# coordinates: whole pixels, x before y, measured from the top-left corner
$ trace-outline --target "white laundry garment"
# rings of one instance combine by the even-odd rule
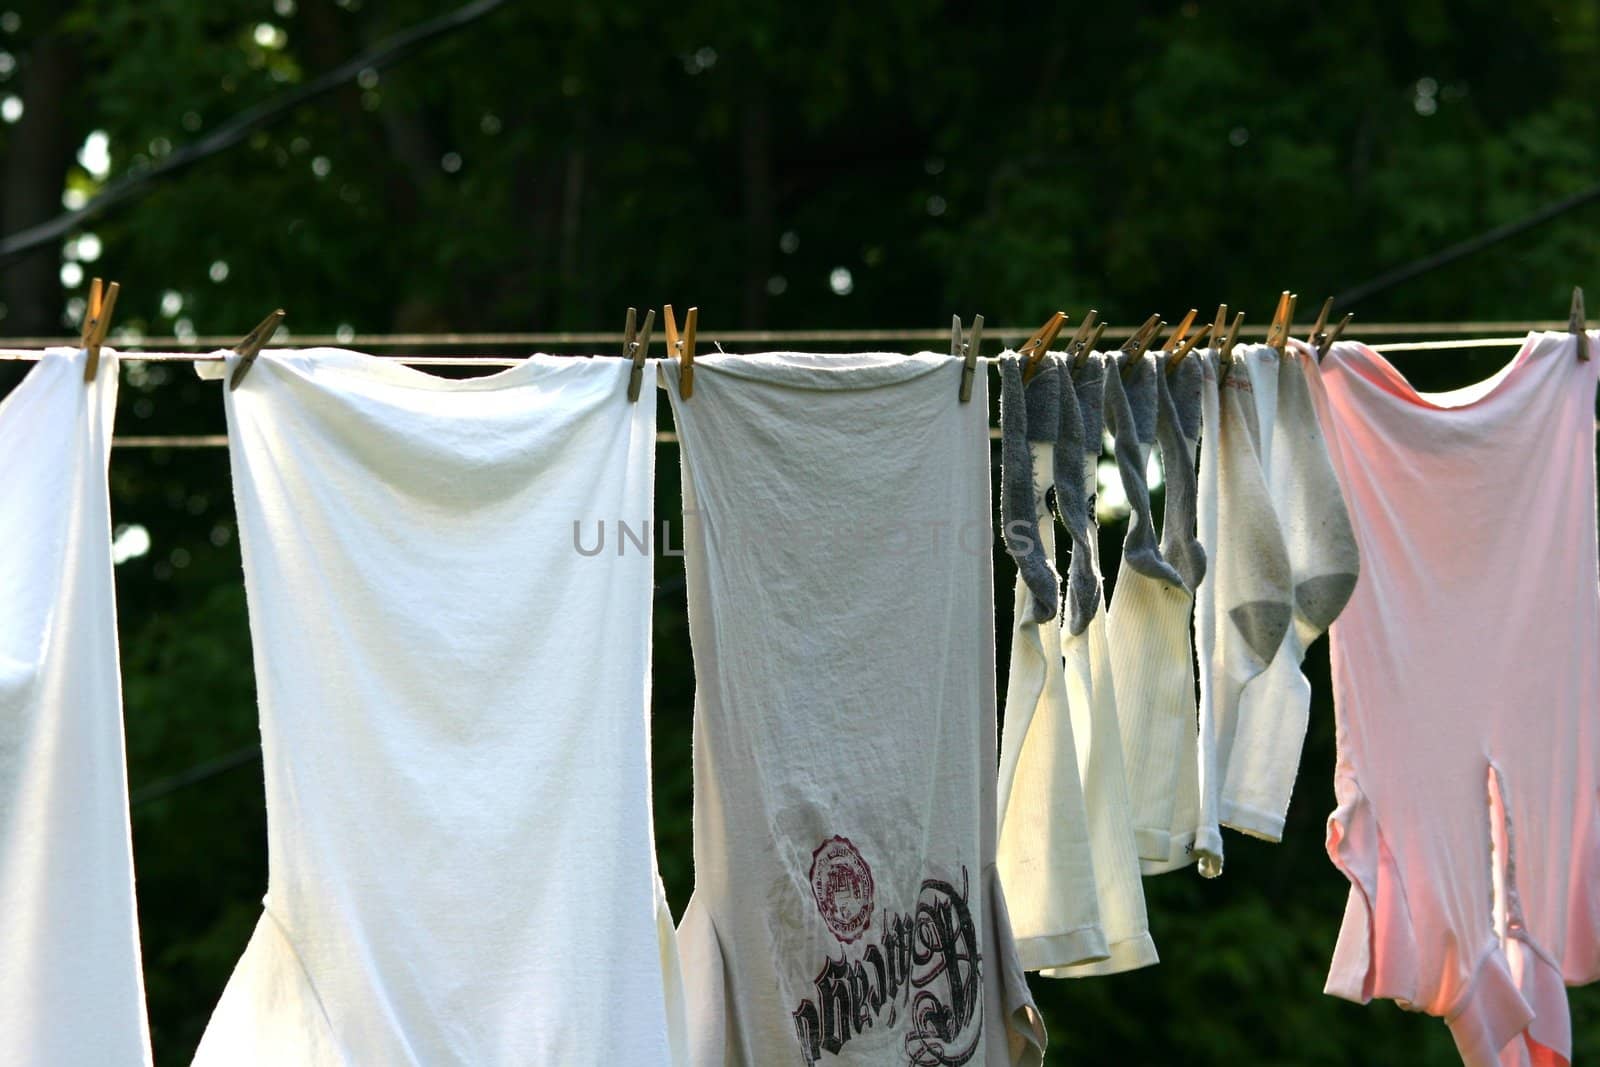
[[[84,383],[87,355],[84,351],[50,350],[0,405],[0,650],[0,1062],[10,1067],[116,1067],[151,1063],[136,917],[113,583],[107,471],[118,380],[118,357],[103,349],[94,382]]]
[[[262,354],[236,391],[223,384],[260,705],[268,816],[269,877],[263,916],[220,1001],[194,1061],[204,1067],[682,1063],[681,991],[672,928],[655,868],[648,763],[651,551],[655,417],[648,364],[643,402],[627,401],[628,360],[536,357],[491,376],[452,381],[358,353],[324,349]]]
[[[995,864],[996,719],[987,388],[976,379],[969,404],[959,402],[962,361],[938,356],[766,354],[698,357],[691,398],[681,397],[677,364],[663,368],[682,449],[689,620],[695,661],[695,890],[679,929],[690,1015],[691,1057],[696,1065],[885,1065],[1041,1063],[1045,1036],[1016,953]]]
[[[1099,913],[1109,951],[1106,960],[1041,971],[1046,977],[1084,977],[1116,973],[1158,963],[1158,953],[1150,936],[1128,794],[1103,596],[1081,631],[1070,624],[1062,632],[1062,649],[1070,712],[1081,780],[1088,807]],[[1104,426],[1119,436],[1118,451],[1138,450],[1132,419],[1122,388],[1117,360],[1095,353],[1075,374],[1075,385],[1084,414],[1085,446],[1081,476],[1087,496],[1093,497],[1101,435],[1100,405],[1104,401]],[[1096,586],[1100,575],[1097,539],[1091,533],[1089,558]],[[1062,494],[1071,469],[1059,464],[1058,494]],[[1123,552],[1140,545],[1132,525]],[[1140,472],[1140,484],[1128,486],[1130,497],[1145,490]]]
[[[1262,466],[1287,555],[1292,583],[1292,622],[1268,667],[1241,690],[1233,740],[1223,777],[1219,813],[1222,824],[1270,841],[1280,841],[1308,725],[1311,687],[1300,668],[1306,650],[1336,618],[1353,592],[1359,571],[1358,552],[1347,509],[1315,411],[1306,378],[1316,367],[1298,346],[1281,359],[1271,346],[1250,346],[1242,363],[1253,389]]]
[[[1241,346],[1230,354],[1227,373],[1219,373],[1219,356],[1211,349],[1202,354],[1202,442],[1198,488],[1198,538],[1208,560],[1208,576],[1196,592],[1195,637],[1199,690],[1198,822],[1194,846],[1201,875],[1214,878],[1222,873],[1223,847],[1220,830],[1222,786],[1237,727],[1239,695],[1247,683],[1264,671],[1282,643],[1290,621],[1292,594],[1289,562],[1262,467],[1256,431],[1257,412],[1246,363],[1250,346]]]
[[[1129,473],[1141,476],[1151,442],[1158,443],[1165,479],[1165,503],[1158,557],[1145,536],[1141,555],[1125,554],[1106,619],[1131,811],[1142,873],[1147,875],[1174,870],[1192,863],[1197,811],[1197,712],[1191,627],[1195,591],[1205,575],[1205,556],[1195,538],[1196,476],[1194,464],[1199,427],[1199,361],[1185,358],[1169,371],[1165,357],[1148,354],[1143,361],[1151,370],[1128,384],[1128,392],[1141,394],[1141,405],[1133,409],[1139,441],[1138,468]],[[1130,494],[1130,524],[1154,524],[1147,491]],[[1128,449],[1126,467],[1135,455]]]
[[[1070,379],[1056,354],[1046,354],[1030,382],[1022,382],[1023,358],[1008,352],[997,360],[1001,379],[1002,520],[1006,545],[1018,568],[998,784],[999,835],[997,861],[1022,965],[1032,971],[1105,959],[1110,953],[1100,921],[1089,820],[1080,776],[1061,650],[1062,617],[1086,619],[1098,604],[1098,583],[1079,583],[1062,611],[1053,519],[1046,496],[1055,485],[1055,460],[1058,450],[1072,473],[1061,488],[1077,494],[1070,500],[1056,498],[1080,574],[1089,556],[1087,506],[1080,473],[1084,447],[1082,418]]]

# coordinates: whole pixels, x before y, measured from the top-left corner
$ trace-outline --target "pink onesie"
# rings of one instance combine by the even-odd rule
[[[1360,344],[1338,344],[1310,379],[1359,543],[1362,572],[1352,599],[1330,633],[1339,750],[1327,850],[1352,886],[1326,992],[1363,1003],[1377,996],[1446,1018],[1465,1063],[1563,1065],[1571,1059],[1570,1023],[1564,986],[1600,978],[1600,833],[1596,768],[1600,721],[1600,587],[1597,572],[1594,397],[1600,345],[1591,333],[1592,360],[1580,362],[1570,333],[1533,333],[1508,367],[1482,383],[1444,394],[1418,394],[1381,355]]]

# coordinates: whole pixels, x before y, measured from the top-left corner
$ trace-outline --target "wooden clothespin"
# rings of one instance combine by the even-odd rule
[[[1127,380],[1131,375],[1136,364],[1137,358],[1151,346],[1165,324],[1159,314],[1152,314],[1139,329],[1122,344],[1120,351],[1127,355],[1122,371],[1123,380]]]
[[[636,333],[636,308],[629,307],[626,315],[622,354],[623,358],[632,360],[628,391],[629,402],[637,402],[641,391],[642,375],[655,318],[654,308],[647,311],[642,330]]]
[[[952,321],[951,356],[964,360],[959,392],[959,399],[962,404],[970,401],[977,363],[983,323],[983,315],[975,315],[969,332],[963,337],[960,315],[955,315]]]
[[[1197,316],[1197,309],[1191,308],[1165,343],[1162,350],[1170,354],[1179,348],[1184,342],[1189,330]]]
[[[1078,366],[1087,361],[1089,354],[1098,350],[1098,346],[1107,327],[1106,323],[1102,322],[1096,325],[1079,357]]]
[[[1225,335],[1217,345],[1220,357],[1225,360],[1230,356],[1237,340],[1240,329],[1245,318],[1245,313],[1241,311],[1237,313],[1228,328]]]
[[[272,337],[285,316],[284,309],[277,309],[271,313],[254,328],[234,347],[233,351],[241,357],[230,379],[230,389],[236,389],[251,368],[260,351]]]
[[[1227,304],[1218,304],[1210,325],[1195,335],[1195,343],[1183,347],[1166,364],[1166,373],[1171,374],[1181,360],[1204,341],[1208,333],[1211,337],[1211,348],[1221,350],[1225,343],[1232,348],[1234,334],[1238,332],[1238,323],[1242,323],[1245,318],[1242,311],[1234,321],[1234,331],[1227,330]],[[1220,358],[1227,358],[1227,352],[1221,352]]]
[[[1081,367],[1087,359],[1088,353],[1092,351],[1104,329],[1103,324],[1097,326],[1098,310],[1090,309],[1066,347],[1066,357],[1072,360],[1075,368]]]
[[[693,396],[693,364],[698,315],[698,307],[692,307],[686,312],[683,335],[680,339],[672,306],[665,304],[663,311],[668,357],[678,359],[681,365],[680,386],[681,397],[686,400]]]
[[[1212,339],[1212,349],[1215,356],[1217,372],[1220,381],[1226,378],[1230,364],[1230,357],[1245,316],[1243,312],[1236,313],[1230,325],[1228,318],[1228,306],[1222,303],[1218,309],[1211,329]]]
[[[1315,355],[1319,363],[1340,339],[1353,318],[1353,313],[1348,313],[1329,331],[1324,341],[1315,347]]]
[[[1574,287],[1572,297],[1569,318],[1569,329],[1575,334],[1577,355],[1580,360],[1585,361],[1589,360],[1588,343],[1586,329],[1583,290],[1579,287]]]
[[[1326,340],[1326,327],[1333,304],[1333,299],[1330,295],[1324,302],[1310,331],[1307,342],[1314,354],[1320,352]]]
[[[1205,325],[1186,339],[1171,355],[1167,363],[1167,372],[1170,376],[1184,357],[1197,347],[1209,336],[1214,332],[1214,325]]]
[[[1297,295],[1283,290],[1279,300],[1267,334],[1266,343],[1277,351],[1280,356],[1285,352],[1292,325],[1294,311]]]
[[[1216,379],[1220,382],[1227,381],[1227,375],[1234,365],[1234,347],[1238,340],[1238,327],[1245,325],[1245,312],[1235,312],[1234,321],[1227,326],[1227,333],[1211,333],[1211,348],[1216,356]],[[1227,305],[1218,308],[1218,323],[1227,318]]]
[[[1137,355],[1146,350],[1165,324],[1159,314],[1152,314],[1139,329],[1120,346],[1120,351],[1132,355]]]
[[[1056,311],[1028,340],[1018,351],[1018,355],[1024,357],[1023,380],[1025,384],[1036,374],[1045,354],[1061,329],[1067,317],[1064,312]]]
[[[100,351],[109,330],[110,321],[120,286],[115,280],[107,287],[103,287],[102,279],[96,277],[92,280],[81,328],[80,346],[87,354],[84,379],[86,383],[93,383],[97,376]]]

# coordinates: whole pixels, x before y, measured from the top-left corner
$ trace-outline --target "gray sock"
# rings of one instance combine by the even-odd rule
[[[1083,473],[1087,450],[1081,406],[1076,395],[1076,386],[1065,388],[1072,381],[1066,358],[1052,355],[1059,365],[1059,380],[1063,386],[1058,407],[1059,430],[1054,451],[1054,494],[1057,513],[1071,540],[1071,556],[1068,567],[1067,587],[1068,625],[1071,634],[1082,634],[1098,608],[1101,588],[1094,564],[1090,539],[1091,523],[1089,500]]]
[[[1175,404],[1182,434],[1192,444],[1199,441],[1201,430],[1201,391],[1203,374],[1201,357],[1196,353],[1182,360],[1177,369],[1166,376],[1167,386]]]
[[[1201,368],[1197,359],[1184,359],[1169,375],[1166,357],[1162,357],[1157,377],[1157,437],[1161,452],[1166,488],[1160,554],[1180,575],[1189,591],[1193,592],[1205,577],[1206,555],[1196,536],[1197,477],[1195,463],[1200,424],[1200,392]]]
[[[1054,492],[1059,515],[1074,544],[1068,572],[1068,633],[1082,635],[1098,609],[1102,592],[1091,540],[1097,533],[1092,506],[1092,481],[1094,467],[1100,455],[1103,432],[1103,398],[1106,361],[1101,353],[1089,353],[1080,367],[1075,361],[1062,359],[1062,374],[1073,382],[1070,392],[1064,391],[1061,419],[1063,440],[1055,448]],[[1064,439],[1075,434],[1076,447]]]
[[[1074,388],[1079,404],[1085,451],[1096,458],[1100,455],[1104,430],[1103,399],[1107,357],[1101,353],[1093,352],[1087,354],[1081,366],[1074,365],[1071,371]]]
[[[1273,659],[1290,623],[1292,612],[1291,574],[1287,553],[1262,466],[1258,410],[1243,362],[1256,356],[1255,345],[1239,347],[1231,355],[1233,367],[1223,379],[1220,403],[1226,433],[1218,444],[1223,450],[1221,484],[1217,492],[1220,526],[1227,550],[1241,563],[1217,592],[1227,606],[1227,615],[1259,663],[1251,667],[1257,674]],[[1244,383],[1237,389],[1230,382]]]
[[[1030,443],[1042,429],[1054,437],[1059,421],[1061,383],[1056,366],[1047,362],[1027,385],[1022,382],[1023,360],[1014,354],[1005,354],[998,359],[1001,382],[1001,517],[1004,543],[1030,593],[1032,605],[1031,622],[1041,622],[1054,617],[1059,607],[1060,578],[1044,549],[1039,528],[1040,516],[1049,514],[1035,495],[1033,454]]]
[[[1148,450],[1155,445],[1158,404],[1156,379],[1157,375],[1157,353],[1147,352],[1131,360],[1124,354],[1119,352],[1114,355],[1117,365],[1119,382],[1131,413],[1137,440]]]
[[[1157,543],[1145,471],[1149,446],[1141,435],[1141,428],[1148,427],[1150,444],[1155,440],[1157,387],[1154,355],[1147,354],[1131,358],[1125,353],[1117,352],[1105,378],[1105,418],[1113,439],[1114,454],[1130,510],[1122,557],[1139,574],[1174,585],[1183,585],[1183,578],[1162,556]],[[1122,371],[1125,367],[1133,368],[1125,384]]]
[[[1275,432],[1274,461],[1268,477],[1275,501],[1279,503],[1280,523],[1295,580],[1293,605],[1304,629],[1303,640],[1307,645],[1336,619],[1354,591],[1359,571],[1359,553],[1344,500],[1316,415],[1301,359],[1285,360],[1280,369],[1278,387],[1279,409]]]

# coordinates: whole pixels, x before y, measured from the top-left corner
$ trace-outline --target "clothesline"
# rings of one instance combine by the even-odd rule
[[[944,336],[937,331],[808,331],[784,333],[750,331],[723,336],[730,341],[741,338],[796,342],[851,339],[856,341],[929,340]],[[170,448],[183,449],[224,448],[229,443],[225,434],[193,435],[117,435],[112,442],[116,448]],[[1525,336],[1498,336],[1449,340],[1372,345],[1377,351],[1396,352],[1506,347],[1522,344]],[[570,334],[386,335],[395,346],[429,338],[448,338],[451,345],[461,338],[472,338],[474,343],[487,345],[514,343],[504,338],[539,338],[525,343],[553,343],[551,338],[607,338],[609,334]],[[381,356],[409,366],[510,367],[522,362],[520,358],[500,356]],[[186,363],[219,362],[227,359],[226,351],[118,351],[128,361]],[[38,360],[42,350],[31,346],[36,343],[44,347],[63,347],[77,344],[75,339],[18,339],[12,343],[27,346],[0,349],[0,360]],[[332,343],[373,348],[378,335],[339,342],[316,336],[297,338],[304,346]],[[1499,324],[1455,324],[1459,325],[1492,326],[1499,329],[1562,329],[1566,323]],[[1392,324],[1384,329],[1407,331],[1420,327],[1448,329],[1452,324]],[[673,431],[658,431],[657,443],[676,446],[679,437]],[[231,343],[215,338],[206,338],[214,345]],[[990,429],[991,440],[999,439],[998,429]],[[981,363],[995,363],[994,357],[980,357]],[[997,329],[990,336],[1005,334]]]
[[[557,348],[588,346],[609,352],[621,347],[620,332],[598,331],[446,333],[292,334],[280,328],[278,336],[300,347],[333,346],[360,349],[425,348],[447,350],[508,347]],[[948,345],[950,329],[755,330],[701,331],[698,337],[704,345],[930,343]],[[1495,336],[1567,328],[1565,320],[1383,323],[1357,323],[1353,332],[1368,338]],[[126,353],[143,348],[189,354],[229,348],[239,342],[239,336],[139,336],[124,334],[112,338],[113,346]],[[0,345],[8,351],[77,345],[76,337],[0,337]],[[1037,326],[985,326],[983,338],[995,345],[1029,338]],[[1120,326],[1108,324],[1105,335],[1114,341],[1137,331],[1138,324]],[[1239,336],[1244,340],[1265,338],[1266,325],[1245,325]],[[659,334],[651,344],[665,344]]]
[[[375,358],[391,359],[408,366],[509,367],[522,363],[522,356],[384,355]],[[1372,346],[1376,351],[1390,352],[1463,349],[1485,347],[1507,347],[1522,344],[1525,336],[1495,336],[1452,340],[1382,344]],[[225,361],[229,354],[225,344],[211,351],[149,351],[109,348],[128,361],[149,362],[204,363]],[[0,349],[0,359],[24,361],[40,359],[44,347],[76,346],[76,340],[56,339],[47,346],[22,345]],[[919,339],[911,334],[867,337],[839,334],[838,339],[850,337],[863,340]],[[302,342],[299,349],[335,343],[326,337],[295,338]],[[773,335],[776,339],[797,342],[820,339],[796,334]],[[358,344],[357,340],[338,343],[338,347],[371,347]],[[993,363],[995,356],[981,356],[980,362]],[[1565,323],[1540,327],[1546,329],[1565,328]],[[588,356],[594,353],[565,353],[573,357]],[[736,339],[733,335],[725,335],[730,342]],[[266,349],[263,351],[283,351],[287,349]],[[503,342],[489,341],[485,346]],[[28,342],[36,339],[19,339]]]

